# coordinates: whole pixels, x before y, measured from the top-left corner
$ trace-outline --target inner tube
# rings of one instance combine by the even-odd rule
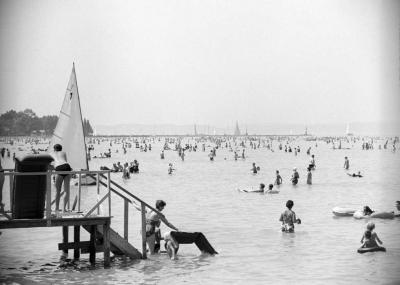
[[[365,215],[364,216],[363,211],[359,210],[360,211],[356,211],[353,215],[354,218],[359,219],[375,218],[388,219],[393,219],[395,216],[396,215],[392,212],[375,212],[370,215]]]
[[[281,192],[277,190],[269,190],[271,191],[267,191],[264,193],[269,194],[277,194]]]
[[[376,247],[364,248],[359,248],[357,251],[357,252],[362,254],[363,253],[370,252],[374,252],[379,251],[386,252],[386,251],[385,247],[381,247],[380,246]]]
[[[338,207],[334,207],[332,210],[333,214],[336,216],[353,216],[356,211],[354,209]]]

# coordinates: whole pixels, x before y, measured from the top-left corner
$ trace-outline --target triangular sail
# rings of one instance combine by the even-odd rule
[[[73,67],[67,88],[57,124],[49,147],[49,152],[53,151],[53,146],[58,143],[62,145],[63,149],[66,153],[68,162],[73,170],[82,170],[80,169],[88,170],[88,166],[85,141],[80,104],[76,75],[74,64]]]

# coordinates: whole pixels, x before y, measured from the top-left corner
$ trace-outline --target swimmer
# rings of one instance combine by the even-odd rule
[[[279,173],[279,170],[276,170],[276,178],[274,184],[279,186],[280,185],[282,184],[282,178]]]
[[[283,222],[282,223],[281,228],[282,232],[294,232],[294,223],[301,224],[301,220],[296,218],[296,216],[295,212],[291,210],[294,204],[295,203],[291,200],[286,201],[286,205],[287,209],[281,214],[279,221]]]
[[[311,169],[310,166],[307,170],[307,184],[310,185],[312,184],[312,176]]]
[[[174,169],[172,163],[169,163],[168,171],[168,175],[169,173],[170,175],[174,172],[173,171],[177,169]]]
[[[297,185],[299,177],[299,175],[297,171],[297,169],[295,166],[293,169],[293,173],[291,179],[293,185]]]
[[[269,184],[268,188],[269,189],[264,192],[267,193],[274,191],[273,190],[273,184]]]
[[[372,214],[373,213],[375,212],[368,206],[364,206],[363,211],[363,215],[365,216],[369,215],[368,216]]]
[[[174,260],[178,258],[176,256],[179,249],[179,243],[171,236],[171,232],[169,231],[165,233],[164,234],[163,238],[165,242],[165,248],[171,260]]]
[[[383,243],[379,238],[376,232],[373,232],[374,228],[375,230],[375,225],[373,222],[369,222],[367,225],[367,232],[366,230],[360,242],[363,244],[361,247],[367,247],[367,248],[372,247],[376,247],[380,246],[377,244],[377,242],[382,245]]]
[[[257,174],[257,172],[259,169],[259,167],[256,167],[255,163],[253,162],[251,170],[253,173],[253,174]]]
[[[359,178],[363,177],[360,172],[359,170],[357,174],[353,173],[354,174],[347,173],[349,176],[354,177],[361,177]]]
[[[347,171],[349,168],[349,161],[347,155],[345,158],[344,167]]]

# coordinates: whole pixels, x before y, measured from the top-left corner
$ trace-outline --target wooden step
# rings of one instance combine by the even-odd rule
[[[110,238],[111,250],[114,254],[119,255],[124,255],[134,259],[142,259],[142,254],[134,247],[127,241],[121,237],[118,233],[111,228],[110,229]],[[98,238],[102,238],[103,234],[103,227],[101,226],[97,226],[97,236]],[[90,231],[90,227],[84,226],[83,227],[88,231]]]

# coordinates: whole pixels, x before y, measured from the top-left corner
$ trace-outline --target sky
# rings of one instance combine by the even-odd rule
[[[73,64],[75,64],[83,115],[94,125],[109,124],[198,124],[220,126],[233,125],[237,120],[242,124],[285,123],[314,124],[355,122],[400,121],[400,0],[323,0],[277,1],[255,0],[248,1],[228,0],[80,1],[0,0],[0,114],[11,109],[20,111],[31,107],[39,116],[59,113]]]

